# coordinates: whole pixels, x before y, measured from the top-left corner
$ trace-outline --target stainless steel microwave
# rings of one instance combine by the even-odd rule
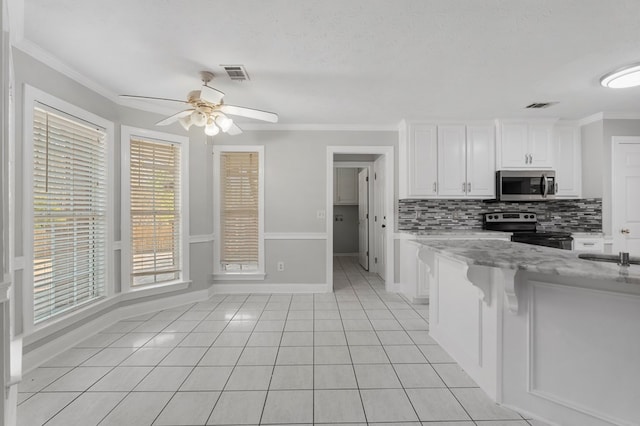
[[[550,170],[520,171],[501,170],[496,172],[496,198],[501,201],[543,201],[551,199],[555,199],[556,188],[555,172]]]

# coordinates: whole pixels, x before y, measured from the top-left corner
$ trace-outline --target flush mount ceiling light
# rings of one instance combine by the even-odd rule
[[[243,132],[228,115],[240,116],[274,123],[278,122],[278,115],[274,113],[245,107],[229,105],[223,102],[224,93],[207,85],[213,78],[213,73],[204,70],[200,73],[203,84],[199,90],[188,92],[187,101],[172,99],[130,95],[121,95],[121,97],[151,100],[171,101],[189,105],[188,109],[177,113],[160,121],[155,124],[161,126],[179,122],[186,131],[193,125],[204,128],[204,133],[209,136],[215,136],[221,131],[230,135],[236,135]]]
[[[633,64],[607,74],[601,78],[600,82],[602,86],[609,88],[626,88],[640,85],[640,64]]]

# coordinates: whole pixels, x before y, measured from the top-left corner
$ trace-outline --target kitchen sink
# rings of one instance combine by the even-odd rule
[[[580,259],[603,262],[618,263],[619,259],[618,255],[601,254],[587,253],[580,253],[578,256]],[[640,257],[629,257],[629,263],[631,264],[640,265]]]

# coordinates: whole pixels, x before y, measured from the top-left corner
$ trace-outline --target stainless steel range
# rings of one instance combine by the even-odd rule
[[[536,214],[531,212],[491,212],[483,214],[483,228],[489,230],[509,232],[513,233],[511,241],[556,248],[568,250],[571,250],[573,238],[569,232],[553,232],[537,231],[538,222]]]

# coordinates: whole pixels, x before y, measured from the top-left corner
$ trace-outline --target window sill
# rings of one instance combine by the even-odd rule
[[[213,279],[217,281],[249,281],[264,280],[267,274],[260,272],[240,272],[236,273],[230,272],[224,273],[213,273]]]
[[[136,288],[130,287],[129,291],[121,294],[121,300],[132,300],[140,298],[178,291],[187,289],[190,285],[191,281],[177,281],[173,282],[144,286]]]

